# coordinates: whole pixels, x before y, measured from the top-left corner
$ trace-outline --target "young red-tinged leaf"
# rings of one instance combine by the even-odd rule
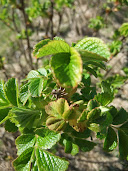
[[[116,133],[113,128],[109,127],[107,133],[107,135],[105,139],[104,146],[104,150],[109,152],[114,150],[117,146],[117,137]]]
[[[12,78],[8,80],[5,85],[5,93],[8,100],[12,105],[17,106],[18,106],[18,84],[16,79],[14,78]]]
[[[70,47],[67,43],[62,40],[54,40],[52,41],[47,41],[47,43],[41,47],[42,46],[38,47],[40,46],[37,47],[38,43],[35,47],[35,49],[33,53],[35,57],[39,58],[42,57],[55,54],[62,53],[70,53]]]
[[[53,56],[51,61],[51,65],[54,77],[57,79],[57,83],[61,86],[67,88],[73,88],[77,87],[78,83],[80,83],[82,75],[82,62],[81,58],[79,54],[74,48],[70,48],[70,51],[67,53],[60,53]]]
[[[50,102],[45,108],[46,113],[51,116],[53,116],[57,118],[60,118],[61,119],[64,112],[68,110],[69,110],[69,105],[67,101],[68,100],[63,99],[65,98],[61,98],[56,101]]]
[[[66,125],[66,122],[62,119],[58,119],[54,117],[49,117],[46,122],[46,126],[51,130],[58,131],[60,131],[64,129]]]

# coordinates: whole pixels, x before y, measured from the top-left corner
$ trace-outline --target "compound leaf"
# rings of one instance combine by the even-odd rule
[[[39,129],[38,129],[32,134],[28,134],[22,135],[16,139],[16,144],[18,149],[18,153],[19,157],[13,162],[14,167],[16,171],[24,171],[37,170],[41,170],[39,171],[45,170],[49,171],[50,170],[63,171],[67,169],[69,163],[65,159],[61,159],[60,157],[54,155],[49,152],[48,152],[43,149],[49,149],[59,141],[61,136],[60,135],[60,134],[50,130],[43,128]]]
[[[38,149],[37,147],[36,152],[37,165],[40,171],[44,170],[47,171],[53,170],[56,171],[64,171],[68,168],[68,164],[69,164],[67,160],[66,162],[66,160],[54,155],[49,152],[46,151],[39,148]]]

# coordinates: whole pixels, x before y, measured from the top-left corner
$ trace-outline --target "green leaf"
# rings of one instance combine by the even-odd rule
[[[37,58],[46,56],[60,53],[70,53],[70,47],[67,43],[62,40],[55,40],[51,41],[48,41],[47,44],[42,47],[41,48],[37,47],[38,44],[37,44],[35,49],[33,54],[35,54],[33,55],[37,57]]]
[[[62,98],[61,98],[56,101],[50,102],[45,108],[46,113],[50,115],[51,116],[53,116],[57,118],[61,119],[64,112],[68,110],[69,110],[69,106],[67,100],[66,100]]]
[[[101,131],[100,126],[99,124],[95,123],[91,123],[88,128],[93,131],[96,132],[100,132]]]
[[[36,78],[40,76],[39,72],[35,71],[36,70],[32,70],[28,73],[27,78],[28,79]]]
[[[105,70],[106,68],[104,64],[102,63],[104,62],[98,63],[100,62],[90,61],[88,62],[86,62],[85,65],[88,64],[89,65],[90,64],[103,69]]]
[[[15,106],[18,106],[18,87],[17,80],[14,78],[12,78],[8,80],[5,85],[5,92],[8,99],[11,104]]]
[[[57,80],[57,83],[61,86],[67,88],[73,88],[77,87],[78,83],[81,81],[82,73],[82,62],[81,58],[79,54],[74,48],[70,48],[70,51],[67,53],[60,53],[53,56],[51,61],[51,65],[54,75]]]
[[[43,78],[33,78],[35,79],[31,80],[30,84],[28,86],[29,92],[30,92],[32,97],[34,97],[41,96],[41,95],[43,88]]]
[[[80,149],[84,152],[87,152],[92,150],[96,144],[92,142],[85,140],[78,139],[76,138],[74,142],[74,143],[78,145]]]
[[[18,129],[18,127],[14,125],[16,124],[13,123],[9,120],[8,120],[6,121],[4,126],[6,131],[11,132],[16,132]]]
[[[41,48],[46,45],[48,44],[48,42],[52,41],[50,39],[46,39],[44,40],[43,40],[36,44],[33,51],[33,55],[36,56]]]
[[[72,135],[77,138],[83,138],[84,139],[89,138],[91,132],[88,128],[83,132],[76,132],[74,129],[71,133],[71,135]]]
[[[36,151],[37,165],[40,171],[44,170],[47,171],[65,171],[68,167],[68,163],[69,165],[68,161],[64,160],[66,159],[61,159],[61,158],[50,153],[46,151],[39,148],[37,148]]]
[[[40,128],[35,131],[35,136],[34,134],[30,134],[22,135],[16,139],[16,145],[18,149],[18,155],[19,155],[24,152],[27,148],[33,147],[35,144],[36,142],[36,146],[40,147],[42,149],[49,149],[55,145],[60,139],[61,136],[60,133],[57,133],[53,131],[51,131],[48,129],[44,129]]]
[[[64,145],[65,149],[65,153],[71,153],[71,155],[75,155],[79,152],[79,148],[78,145],[77,145],[74,143],[72,138],[68,137],[64,136],[66,137],[62,140],[62,145]]]
[[[89,119],[89,122],[93,122],[95,120],[100,117],[101,112],[100,108],[97,107],[93,109],[88,113],[87,118],[88,121]]]
[[[33,154],[34,148],[29,148],[23,152],[15,161],[14,159],[13,165],[16,171],[30,171],[31,169],[31,162],[32,164],[31,158]]]
[[[83,74],[82,81],[86,87],[87,85],[90,86],[91,82],[91,78],[89,73],[88,75],[88,73],[83,71]]]
[[[105,106],[112,102],[112,101],[114,97],[113,89],[112,88],[110,84],[104,81],[102,81],[101,85],[102,93],[98,93],[95,97],[96,100],[103,106]]]
[[[9,103],[6,97],[4,87],[4,81],[2,80],[0,80],[0,108],[6,106],[10,105],[9,104]]]
[[[43,128],[35,130],[35,136],[34,133],[30,134],[22,135],[16,139],[16,144],[18,149],[18,153],[19,157],[13,162],[14,167],[16,171],[28,171],[32,170],[33,171],[42,170],[40,171],[45,170],[49,171],[50,170],[63,171],[67,169],[69,163],[65,160],[60,158],[59,157],[54,155],[49,152],[48,152],[43,149],[49,149],[57,143],[60,139],[60,137],[61,135],[53,131]]]
[[[84,66],[84,70],[85,69],[92,74],[97,78],[97,73],[93,70],[95,69],[90,68],[92,67]]]
[[[60,40],[65,41],[63,38],[59,37],[56,36],[56,38],[55,36],[53,40]]]
[[[85,108],[77,120],[77,123],[83,122],[83,121],[87,120],[87,118],[88,112]]]
[[[17,154],[20,155],[26,150],[31,147],[33,147],[36,141],[36,139],[35,135],[29,134],[25,134],[27,135],[22,135],[17,138],[16,141],[16,145],[18,150]]]
[[[118,131],[119,141],[119,148],[120,158],[123,160],[128,160],[128,147],[127,149],[128,145],[128,136],[123,130],[119,129]]]
[[[119,129],[121,129],[128,137],[128,121],[124,123]]]
[[[96,107],[100,106],[99,105],[99,104],[95,99],[91,99],[88,103],[87,107],[89,111],[90,111]]]
[[[113,124],[112,122],[113,125],[118,125],[123,123],[128,120],[128,112],[126,112],[122,107],[117,113],[113,120]]]
[[[122,36],[127,37],[128,35],[128,23],[123,23],[119,29],[120,32]],[[128,2],[127,1],[127,3],[128,3]]]
[[[101,86],[102,92],[105,93],[112,94],[113,96],[113,90],[110,84],[105,81],[102,81]]]
[[[107,127],[111,124],[112,124],[113,119],[111,115],[108,111],[102,113],[101,112],[100,117],[96,118],[93,122],[95,123],[90,123],[88,128],[93,131],[96,132],[105,131]]]
[[[75,46],[75,47],[79,52],[82,56],[83,58],[83,60],[87,61],[91,60],[98,61],[106,61],[106,59],[109,59],[110,55],[109,49],[108,48],[101,39],[93,37],[88,37],[90,38],[85,38],[78,42]]]
[[[103,106],[105,106],[111,103],[114,97],[113,94],[105,93],[99,93],[93,98],[95,99]]]
[[[0,109],[0,124],[1,124],[7,120],[8,118],[8,114],[11,108],[3,108],[5,109]]]
[[[28,92],[28,87],[29,83],[27,83],[21,87],[20,90],[19,97],[21,101],[23,104],[24,106],[31,95],[29,91]]]
[[[36,142],[38,147],[42,148],[43,149],[49,149],[53,146],[60,140],[61,136],[61,134],[59,133],[57,133],[48,129],[37,129],[35,132],[36,135],[38,135],[37,142]]]
[[[117,136],[115,130],[114,132],[114,128],[113,130],[110,126],[108,129],[107,135],[105,139],[104,146],[104,150],[109,152],[114,150],[117,146]]]
[[[41,112],[39,110],[27,109],[19,108],[15,107],[10,111],[9,116],[11,121],[16,124],[16,126],[24,128],[27,127],[28,129],[32,129],[31,128],[36,126],[40,124],[41,120]]]
[[[38,70],[39,74],[46,77],[47,75],[47,70],[44,68],[39,68]]]

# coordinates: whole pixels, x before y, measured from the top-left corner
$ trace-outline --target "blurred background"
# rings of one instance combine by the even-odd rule
[[[56,36],[63,38],[71,45],[72,42],[76,42],[83,38],[88,36],[101,38],[108,46],[111,53],[111,57],[106,66],[106,70],[101,72],[98,68],[96,74],[98,78],[92,76],[92,83],[96,85],[100,79],[108,79],[113,85],[116,90],[116,97],[112,104],[118,108],[121,106],[128,111],[128,82],[126,78],[128,75],[128,0],[0,0],[0,79],[6,80],[9,78],[14,77],[20,80],[26,77],[27,74],[30,70],[39,68],[48,64],[47,58],[43,60],[41,58],[37,59],[33,57],[32,53],[34,45],[41,40],[49,38],[52,39]],[[99,145],[93,151],[86,153],[81,153],[73,157],[69,155],[65,155],[63,150],[60,146],[56,151],[59,156],[64,156],[68,158],[70,162],[70,166],[68,170],[75,171],[85,171],[83,170],[92,171],[113,171],[128,170],[128,163],[125,161],[120,161],[118,158],[118,153],[117,151],[107,154],[102,149],[102,142],[99,142]],[[11,134],[5,131],[3,127],[0,127],[0,171],[13,171],[11,164],[12,160],[16,157],[16,149],[14,141],[18,134]]]

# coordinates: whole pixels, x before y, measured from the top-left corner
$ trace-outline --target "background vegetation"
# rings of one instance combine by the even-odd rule
[[[96,71],[89,70],[92,76],[93,85],[96,85],[98,90],[98,81],[104,79],[111,83],[114,88],[116,96],[116,100],[113,104],[118,107],[122,106],[128,111],[127,99],[128,101],[128,83],[127,79],[128,75],[128,14],[128,1],[126,0],[78,0],[6,0],[1,0],[0,3],[0,77],[5,80],[11,77],[15,77],[19,79],[25,78],[28,72],[32,69],[37,69],[42,66],[46,66],[48,63],[48,57],[42,60],[41,58],[37,59],[32,57],[33,46],[38,42],[43,39],[49,38],[52,39],[56,36],[63,38],[70,44],[73,42],[75,43],[84,37],[98,37],[105,41],[110,49],[111,55],[105,71],[98,67],[92,68]],[[7,140],[6,134],[2,133],[1,136],[3,140],[0,142],[5,146],[10,147],[14,146],[13,139]],[[1,157],[6,162],[8,159],[10,162],[15,155],[11,150],[9,154],[4,151],[5,155]],[[117,166],[116,164],[115,169],[127,169],[127,163],[124,162],[123,165]],[[106,163],[106,170],[111,168],[115,166],[109,167]],[[11,145],[5,144],[6,140],[10,142]],[[76,164],[74,170],[80,168]],[[59,152],[61,156],[61,148]],[[17,136],[16,134],[11,137]]]

